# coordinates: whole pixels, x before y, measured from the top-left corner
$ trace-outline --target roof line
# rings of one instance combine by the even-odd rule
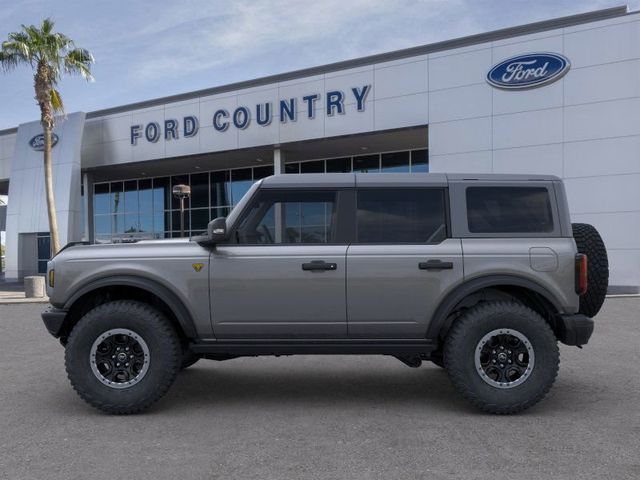
[[[521,25],[429,44],[347,60],[258,78],[195,91],[162,97],[94,111],[87,113],[87,119],[175,102],[188,100],[200,97],[253,87],[361,66],[406,58],[503,39],[565,27],[628,15],[628,8],[625,4],[624,5]],[[14,133],[18,128],[0,130],[0,135]]]

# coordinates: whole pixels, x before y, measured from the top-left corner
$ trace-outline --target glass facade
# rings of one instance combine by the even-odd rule
[[[179,202],[171,193],[173,186],[180,184],[191,185],[191,195],[185,202],[185,215],[184,222],[185,236],[197,235],[205,231],[209,221],[228,214],[255,181],[273,174],[273,165],[193,173],[169,176],[95,183],[93,187],[93,209],[94,239],[95,243],[115,243],[128,242],[144,239],[177,238],[181,236]],[[285,173],[374,172],[428,172],[428,151],[425,149],[296,162],[285,164]]]
[[[285,173],[338,173],[359,172],[364,173],[421,172],[425,173],[429,171],[428,154],[428,149],[391,152],[318,160],[311,160],[291,163],[287,163],[285,167]]]
[[[143,239],[153,239],[177,237],[181,236],[180,223],[180,203],[171,193],[173,186],[180,184],[191,185],[192,195],[185,202],[185,235],[197,235],[205,230],[209,221],[217,217],[226,216],[234,204],[238,202],[254,181],[272,174],[273,166],[258,167],[177,175],[171,176],[107,182],[94,184],[93,209],[95,243],[114,243],[127,242]]]

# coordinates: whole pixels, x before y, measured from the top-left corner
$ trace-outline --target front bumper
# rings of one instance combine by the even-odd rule
[[[572,315],[560,315],[558,318],[556,332],[559,340],[566,345],[575,346],[579,346],[587,344],[594,330],[594,320],[582,314],[574,314]]]
[[[50,307],[43,312],[41,316],[46,327],[50,334],[57,338],[59,338],[61,334],[68,311],[64,310],[58,309],[54,307]]]

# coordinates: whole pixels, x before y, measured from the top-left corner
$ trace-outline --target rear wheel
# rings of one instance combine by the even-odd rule
[[[587,254],[587,274],[588,284],[587,291],[580,297],[579,312],[589,317],[594,317],[600,310],[604,302],[608,288],[609,271],[607,251],[604,243],[596,228],[589,224],[575,223],[572,225],[574,238],[579,253]]]
[[[459,392],[475,406],[490,413],[505,414],[515,413],[527,409],[543,398],[551,387],[557,375],[559,364],[559,352],[556,339],[550,327],[540,315],[519,302],[485,302],[471,308],[455,322],[446,339],[444,351],[444,364],[451,381]]]
[[[137,413],[149,407],[166,393],[175,379],[181,365],[182,353],[178,336],[173,327],[163,314],[151,306],[137,301],[123,300],[102,304],[85,314],[74,327],[69,336],[65,352],[65,362],[68,376],[74,389],[87,403],[105,412],[117,414]]]

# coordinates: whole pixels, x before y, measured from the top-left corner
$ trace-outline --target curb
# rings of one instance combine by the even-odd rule
[[[41,298],[0,298],[0,305],[13,304],[21,304],[40,303],[44,304],[49,302],[49,297],[43,297]]]

